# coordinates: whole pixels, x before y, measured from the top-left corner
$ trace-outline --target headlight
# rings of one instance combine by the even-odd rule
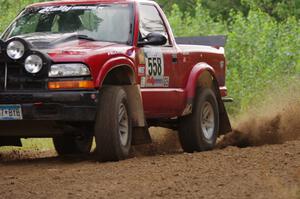
[[[43,61],[41,57],[37,55],[31,55],[26,58],[24,66],[27,72],[34,74],[35,74],[41,71],[43,65]]]
[[[51,66],[49,73],[49,77],[71,77],[82,76],[86,76],[90,75],[90,73],[89,69],[86,65],[79,63],[71,63],[69,64],[56,64]]]
[[[25,52],[25,47],[23,43],[19,41],[15,40],[14,40],[10,42],[7,47],[7,55],[12,59],[17,60],[23,57],[23,56]]]

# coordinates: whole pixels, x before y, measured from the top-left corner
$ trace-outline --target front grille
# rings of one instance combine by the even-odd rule
[[[47,81],[46,77],[34,76],[25,71],[25,69],[23,65],[18,63],[0,63],[0,90],[9,91],[31,90],[43,90],[47,89]]]
[[[4,67],[6,67],[4,63],[0,63],[0,90],[3,90],[5,86],[5,72],[6,68]]]

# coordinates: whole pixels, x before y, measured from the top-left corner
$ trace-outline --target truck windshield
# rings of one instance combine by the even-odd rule
[[[94,40],[129,44],[132,39],[132,24],[133,18],[132,13],[132,6],[129,4],[105,4],[101,5],[88,5],[66,6],[35,7],[26,9],[15,21],[8,29],[4,35],[3,39],[8,39],[15,36],[33,34],[37,33],[58,34],[72,33],[85,36]]]

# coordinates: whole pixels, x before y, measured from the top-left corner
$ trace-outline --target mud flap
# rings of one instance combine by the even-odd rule
[[[225,107],[224,103],[221,101],[219,101],[220,115],[219,133],[219,135],[223,135],[228,133],[232,131],[232,129],[228,114]]]
[[[147,144],[152,142],[150,134],[148,130],[148,125],[147,125],[145,117],[144,112],[141,93],[140,88],[138,85],[133,85],[129,86],[123,86],[124,89],[127,94],[128,100],[129,110],[131,115],[133,128],[133,137],[132,144],[134,145]]]
[[[219,108],[219,116],[220,120],[219,127],[219,135],[224,135],[228,133],[232,132],[232,128],[230,120],[225,106],[221,96],[220,93],[219,87],[217,82],[214,78],[213,83],[214,81],[214,86],[217,94],[216,98],[217,97]]]
[[[12,137],[0,137],[0,147],[3,146],[13,146],[22,147],[21,139],[20,138]]]

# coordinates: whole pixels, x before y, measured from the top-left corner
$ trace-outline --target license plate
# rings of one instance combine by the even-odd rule
[[[21,105],[0,105],[0,120],[21,120],[23,119],[22,114],[22,110]]]

